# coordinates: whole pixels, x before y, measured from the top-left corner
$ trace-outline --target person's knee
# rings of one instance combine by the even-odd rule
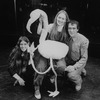
[[[68,73],[68,78],[76,84],[81,84],[82,83],[82,79],[80,75],[81,74],[72,73]]]
[[[66,66],[66,63],[64,58],[62,59],[57,62],[57,66]]]
[[[61,66],[57,66],[59,67],[55,67],[55,72],[56,70],[58,77],[60,74],[60,76],[64,75],[65,71],[65,67]]]
[[[68,73],[68,78],[70,78],[72,80],[78,80],[81,76],[76,72],[72,72]]]

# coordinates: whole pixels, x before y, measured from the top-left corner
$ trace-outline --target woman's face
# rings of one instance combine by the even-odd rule
[[[23,40],[20,42],[20,48],[24,53],[28,48],[29,44]]]
[[[57,23],[59,26],[63,26],[65,24],[66,20],[66,15],[64,13],[60,13],[57,17]]]

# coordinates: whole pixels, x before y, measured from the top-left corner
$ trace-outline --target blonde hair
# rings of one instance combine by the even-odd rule
[[[61,40],[62,42],[63,38],[65,40],[67,36],[66,29],[66,22],[69,22],[69,17],[66,11],[64,10],[60,10],[56,15],[54,19],[53,27],[52,28],[50,32],[50,38],[54,40],[56,38],[57,38],[58,31],[57,30],[57,25],[58,27],[57,22],[57,18],[59,14],[64,13],[66,17],[66,21],[63,28],[61,34],[62,32],[61,37],[60,41]]]
[[[59,14],[64,13],[66,17],[66,22],[70,21],[69,20],[69,17],[67,12],[64,10],[60,10],[56,15],[54,19],[54,23],[57,23],[57,18]]]

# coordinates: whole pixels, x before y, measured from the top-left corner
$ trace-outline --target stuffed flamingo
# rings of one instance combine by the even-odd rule
[[[54,68],[53,63],[53,59],[59,59],[64,58],[67,54],[69,49],[67,45],[63,43],[55,41],[49,40],[45,40],[46,34],[47,36],[47,31],[48,19],[47,14],[43,11],[39,9],[35,9],[37,10],[32,11],[30,15],[30,19],[29,19],[27,24],[26,26],[27,30],[31,33],[30,28],[31,24],[35,22],[39,17],[40,19],[41,14],[43,17],[43,22],[44,26],[43,24],[44,27],[42,31],[42,35],[41,33],[42,38],[39,45],[35,48],[34,49],[34,45],[32,46],[31,47],[32,50],[31,51],[33,50],[33,54],[35,50],[38,49],[39,53],[44,57],[48,59],[50,59],[50,67],[44,72],[39,72],[35,67],[34,62],[31,55],[30,54],[30,59],[33,69],[39,74],[45,74],[51,70],[51,68],[54,73],[55,77],[55,90],[54,92],[50,91],[47,92],[51,93],[48,95],[54,97],[58,95],[59,93],[57,86],[57,74]]]

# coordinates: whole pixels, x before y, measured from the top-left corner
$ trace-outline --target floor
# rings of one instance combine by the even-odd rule
[[[100,59],[98,58],[93,57],[89,57],[86,68],[87,72],[87,76],[84,78],[83,79],[82,89],[78,92],[75,92],[74,89],[71,84],[65,83],[64,85],[63,83],[59,81],[59,86],[60,94],[56,97],[55,98],[47,96],[50,95],[47,92],[48,89],[52,88],[51,84],[48,88],[48,83],[45,81],[47,80],[45,80],[43,85],[41,89],[42,99],[40,100],[100,100]],[[30,89],[25,87],[22,87],[18,85],[17,86],[13,86],[13,82],[14,82],[13,78],[11,78],[7,70],[7,60],[9,53],[11,49],[12,48],[4,47],[0,50],[0,100],[36,100],[36,98],[34,96],[34,91],[31,87]]]

